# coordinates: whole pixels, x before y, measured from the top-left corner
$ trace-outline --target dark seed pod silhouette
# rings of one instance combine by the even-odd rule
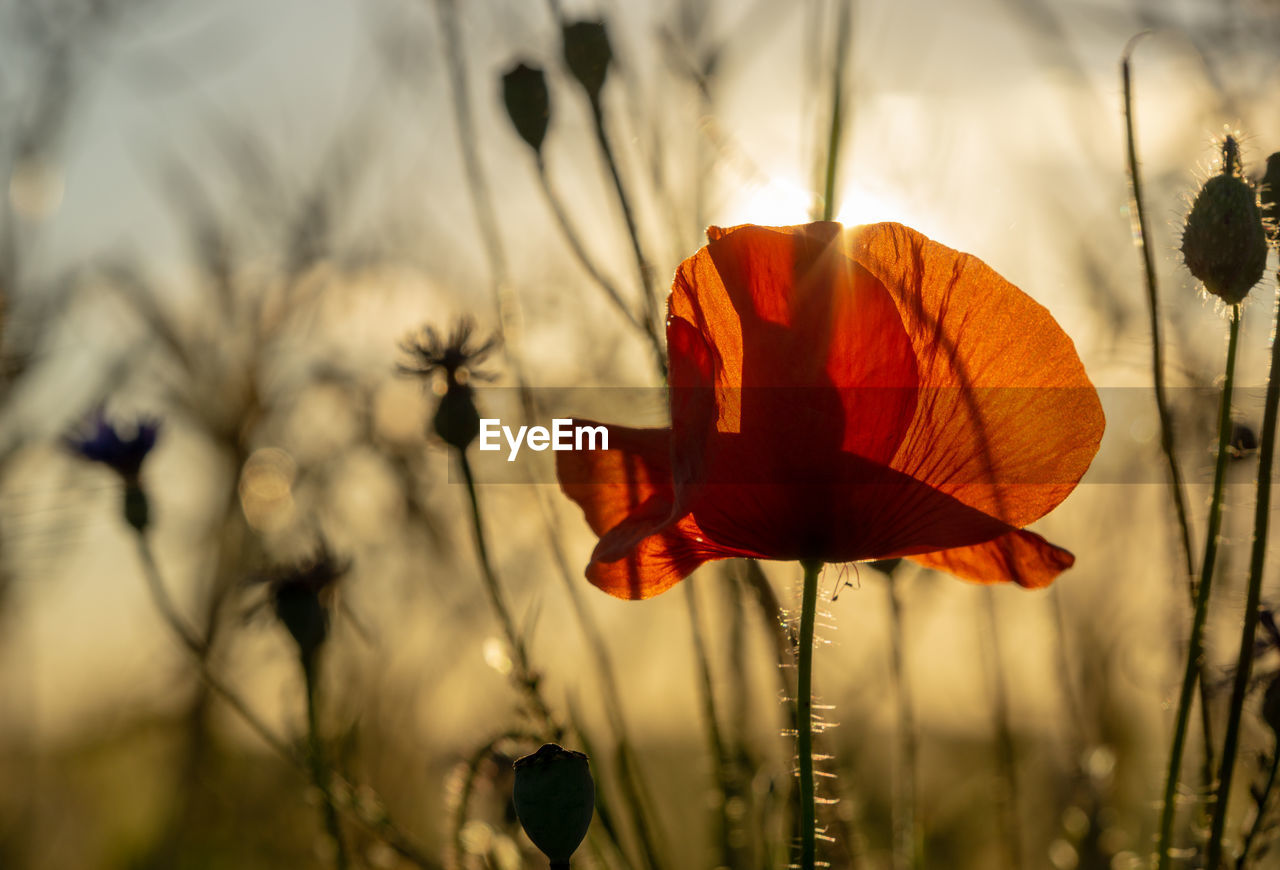
[[[1206,290],[1231,305],[1241,302],[1262,277],[1266,265],[1267,241],[1254,188],[1239,174],[1238,147],[1231,136],[1224,142],[1224,167],[1221,173],[1208,179],[1197,194],[1185,225],[1181,248],[1187,269],[1205,285]]]
[[[584,88],[593,101],[597,100],[602,90],[613,55],[604,22],[587,20],[565,25],[562,30],[564,60],[570,72]]]
[[[585,837],[594,812],[594,784],[586,755],[551,743],[544,745],[535,753],[514,761],[515,777],[513,802],[522,826],[532,842],[548,857],[552,868],[568,868],[571,856]]]
[[[521,63],[503,75],[503,101],[509,117],[518,134],[536,152],[540,152],[549,123],[549,94],[544,73],[541,69]]]

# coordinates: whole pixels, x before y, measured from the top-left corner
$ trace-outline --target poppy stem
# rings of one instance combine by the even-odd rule
[[[812,668],[815,628],[818,579],[824,563],[816,560],[801,560],[804,572],[800,634],[798,651],[797,718],[797,746],[800,799],[800,870],[814,870],[816,858],[816,802],[813,757]]]
[[[1203,662],[1203,630],[1206,621],[1221,522],[1222,497],[1231,435],[1231,404],[1240,320],[1240,305],[1232,306],[1225,376],[1220,405],[1217,454],[1203,560],[1197,591],[1194,614],[1185,667],[1178,705],[1163,798],[1158,849],[1160,870],[1167,870],[1171,863],[1172,835],[1176,804],[1176,790],[1189,722],[1192,697]]]
[[[832,99],[825,160],[824,186],[822,205],[822,220],[827,221],[834,220],[837,175],[839,154],[844,122],[844,84],[850,43],[851,3],[845,1],[840,8],[836,31],[836,52],[833,75]]]
[[[335,847],[334,863],[337,870],[346,870],[349,862],[331,786],[333,778],[326,762],[318,724],[318,690],[317,657],[314,652],[301,657],[306,693],[308,741],[308,761],[314,785],[320,791],[322,800],[322,814],[325,826]]]
[[[1266,551],[1275,441],[1277,426],[1277,412],[1280,407],[1280,345],[1273,330],[1271,362],[1265,398],[1255,508],[1255,521],[1244,623],[1218,777],[1220,784],[1208,844],[1206,867],[1217,868],[1221,865],[1223,836],[1237,751],[1243,706],[1250,679],[1254,653],[1254,641],[1259,619],[1261,588]],[[1280,295],[1277,299],[1277,322],[1280,323]]]
[[[1123,52],[1121,66],[1123,105],[1126,133],[1128,172],[1131,184],[1131,206],[1136,226],[1135,243],[1141,253],[1147,293],[1152,346],[1153,387],[1160,427],[1161,447],[1168,469],[1170,489],[1177,519],[1190,599],[1194,610],[1198,594],[1189,517],[1182,474],[1178,463],[1174,428],[1164,389],[1164,368],[1158,308],[1158,285],[1142,191],[1142,182],[1137,153],[1133,106],[1130,58],[1135,46],[1150,31],[1144,31],[1130,39]],[[1202,666],[1197,664],[1203,746],[1203,786],[1210,791],[1213,786],[1213,748],[1208,689],[1200,673]]]
[[[898,870],[909,870],[923,866],[917,822],[917,751],[914,709],[911,686],[905,660],[905,642],[903,608],[899,587],[902,580],[890,571],[886,584],[890,602],[891,670],[898,706],[899,754],[897,768],[896,809],[894,823],[893,866]]]

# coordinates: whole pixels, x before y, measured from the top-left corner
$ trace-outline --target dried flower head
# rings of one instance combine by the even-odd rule
[[[316,551],[303,561],[277,567],[254,581],[267,585],[270,602],[276,616],[294,638],[304,662],[310,662],[327,638],[331,606],[336,584],[351,569],[350,561],[337,559],[322,537]]]
[[[145,459],[155,445],[160,428],[160,421],[149,418],[139,418],[130,425],[118,428],[107,420],[104,409],[99,405],[83,432],[65,437],[64,442],[67,447],[83,458],[106,465],[120,475],[124,482],[122,514],[127,523],[138,532],[143,532],[149,524],[150,514],[148,498],[140,483],[140,470]]]
[[[434,431],[447,443],[462,451],[479,435],[480,420],[470,382],[491,380],[493,376],[477,368],[498,345],[497,336],[491,336],[483,341],[473,340],[476,327],[471,318],[463,318],[455,326],[446,340],[431,326],[424,327],[419,335],[404,342],[401,348],[412,357],[412,364],[398,366],[402,374],[431,378],[442,372],[446,386],[433,418]]]

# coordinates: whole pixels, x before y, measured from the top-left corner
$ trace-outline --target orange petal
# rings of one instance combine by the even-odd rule
[[[892,467],[1014,527],[1028,525],[1059,504],[1081,479],[1097,450],[1105,424],[1101,406],[1071,341],[1045,309],[976,258],[944,247],[899,224],[880,224],[852,229],[845,239],[851,257],[877,277],[895,301],[917,358],[921,391],[917,413],[891,463]]]
[[[731,230],[709,229],[710,243],[680,265],[668,303],[671,316],[668,338],[674,372],[680,369],[683,324],[691,325],[703,338],[712,363],[717,411],[716,428],[721,434],[747,434],[761,446],[761,454],[780,464],[780,483],[789,465],[827,452],[842,451],[887,464],[914,414],[917,379],[915,354],[893,299],[877,279],[846,256],[839,242],[839,224],[821,223],[795,228],[739,227]]]
[[[979,583],[1013,582],[1027,588],[1041,588],[1049,585],[1056,576],[1073,565],[1075,558],[1071,553],[1050,543],[1041,536],[1021,529],[979,545],[937,551],[908,557],[926,567],[946,572],[963,579]]]
[[[670,458],[671,430],[608,426],[610,450],[556,452],[557,474],[562,490],[581,507],[588,524],[600,538],[585,574],[595,586],[619,598],[646,599],[663,592],[708,560],[738,554],[709,544],[691,516],[678,516],[674,506]],[[574,425],[601,425],[591,421],[574,419]]]

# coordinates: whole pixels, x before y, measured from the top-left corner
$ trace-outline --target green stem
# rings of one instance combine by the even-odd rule
[[[1175,441],[1172,420],[1164,390],[1164,369],[1158,312],[1158,288],[1152,249],[1148,243],[1149,233],[1137,154],[1132,105],[1132,94],[1130,70],[1130,54],[1137,39],[1146,34],[1138,34],[1126,47],[1121,66],[1128,167],[1132,190],[1131,205],[1137,220],[1138,234],[1135,242],[1142,256],[1148,301],[1148,309],[1152,341],[1152,360],[1155,399],[1161,428],[1161,446],[1168,466],[1171,488],[1178,521],[1188,578],[1194,578],[1194,563],[1189,522],[1182,476],[1176,457]],[[1190,597],[1195,598],[1194,588]]]
[[[844,82],[850,38],[851,3],[847,0],[842,4],[836,30],[836,56],[833,71],[832,100],[826,150],[822,212],[822,221],[834,220],[835,208],[835,193],[840,145],[843,129]]]
[[[616,160],[606,131],[603,107],[598,95],[591,95],[589,100],[598,144],[607,165],[624,219],[638,274],[639,285],[642,295],[644,316],[643,321],[644,330],[651,342],[658,342],[658,325],[661,321],[655,297],[651,289],[651,269],[644,255],[631,205],[622,182]],[[660,353],[657,365],[665,378],[666,373],[666,362]]]
[[[1274,786],[1280,764],[1280,740],[1277,741],[1272,753],[1267,778],[1263,789],[1257,799],[1257,814],[1243,843],[1240,856],[1237,862],[1237,870],[1245,870],[1250,852],[1257,836],[1261,831],[1266,818],[1266,812],[1270,794]]]
[[[1158,286],[1143,195],[1142,180],[1138,161],[1132,99],[1130,56],[1138,40],[1148,34],[1144,31],[1131,39],[1124,50],[1121,67],[1123,99],[1126,134],[1128,171],[1131,183],[1131,207],[1137,223],[1136,245],[1141,253],[1147,293],[1152,346],[1153,387],[1160,425],[1161,447],[1168,469],[1170,488],[1180,535],[1181,550],[1184,558],[1190,600],[1194,609],[1198,594],[1189,518],[1182,474],[1176,456],[1176,446],[1172,417],[1165,394],[1163,353],[1158,312]],[[1203,678],[1202,665],[1197,663],[1203,749],[1202,779],[1206,791],[1213,789],[1213,745],[1208,688]]]
[[[816,560],[801,560],[804,572],[800,634],[798,654],[798,677],[796,703],[797,715],[797,746],[800,799],[800,841],[801,851],[800,870],[814,870],[816,863],[816,803],[813,756],[812,687],[812,668],[818,582],[823,563]]]
[[[1237,751],[1242,712],[1252,670],[1255,636],[1258,624],[1261,589],[1266,551],[1277,416],[1280,405],[1280,343],[1273,332],[1271,362],[1266,392],[1257,481],[1254,533],[1250,561],[1250,571],[1238,662],[1235,674],[1227,727],[1219,770],[1219,789],[1209,838],[1207,867],[1216,868],[1221,864],[1223,836]],[[1280,324],[1280,298],[1277,302],[1277,323]]]
[[[302,663],[306,693],[308,738],[308,757],[313,783],[321,793],[323,820],[335,847],[335,867],[339,870],[346,870],[349,864],[339,819],[331,788],[332,777],[326,763],[318,725],[318,682],[316,670],[316,655],[302,656]]]
[[[1232,307],[1224,384],[1220,402],[1217,453],[1203,561],[1198,584],[1193,621],[1177,710],[1163,797],[1158,848],[1160,870],[1168,870],[1172,860],[1172,835],[1176,806],[1176,792],[1190,716],[1192,697],[1203,662],[1203,631],[1207,615],[1221,523],[1222,495],[1230,450],[1232,393],[1240,322],[1240,305]]]

